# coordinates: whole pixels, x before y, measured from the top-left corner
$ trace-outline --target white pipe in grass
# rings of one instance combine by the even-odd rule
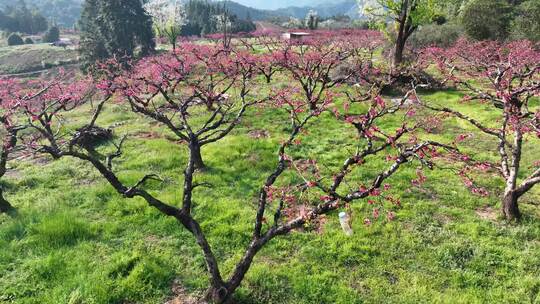
[[[344,232],[347,236],[351,236],[353,233],[353,231],[350,225],[350,219],[349,215],[345,212],[340,212],[339,214],[339,218],[341,226]]]

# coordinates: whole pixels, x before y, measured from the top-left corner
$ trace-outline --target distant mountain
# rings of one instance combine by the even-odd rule
[[[236,2],[230,1],[226,1],[226,5],[229,11],[233,14],[242,19],[250,19],[256,21],[266,20],[270,18],[275,17],[281,16],[280,14],[274,11],[257,9],[247,6],[241,4]],[[222,3],[224,1],[217,1]]]
[[[228,9],[240,18],[250,18],[255,21],[268,19],[274,17],[285,17],[304,18],[310,10],[316,11],[322,17],[330,17],[336,15],[347,15],[353,18],[358,18],[358,5],[356,0],[340,0],[338,1],[308,1],[312,4],[317,2],[322,3],[316,6],[294,6],[272,10],[263,10],[243,5],[237,2],[231,1],[226,1]],[[250,1],[254,3],[258,1]],[[297,1],[301,3],[303,1]]]
[[[317,12],[319,16],[324,17],[329,17],[337,15],[348,15],[351,17],[355,18],[357,15],[358,8],[356,0],[343,0],[338,2],[334,1],[331,3],[326,2],[316,6],[306,6],[302,7],[296,6],[279,9],[274,11],[280,15],[291,16],[297,18],[304,18],[311,9]]]
[[[301,19],[305,17],[310,10],[317,11],[320,17],[329,17],[335,15],[347,15],[353,18],[358,18],[358,11],[359,12],[357,0],[249,0],[227,0],[227,5],[230,11],[236,15],[241,19],[251,19],[255,21],[265,20],[277,17],[292,17]],[[56,23],[65,27],[71,27],[79,18],[83,0],[24,0],[29,8],[36,8],[42,12],[52,23]],[[0,9],[4,6],[17,4],[21,0],[0,0]],[[221,0],[216,0],[216,2],[224,2]],[[294,6],[289,5],[294,2]]]
[[[37,9],[52,23],[57,24],[63,27],[70,27],[78,21],[82,7],[82,2],[85,0],[25,0],[26,6],[30,9]],[[0,9],[7,6],[15,6],[22,2],[19,0],[0,0]]]
[[[314,7],[325,4],[328,5],[339,4],[343,0],[298,0],[292,1],[288,0],[234,0],[239,4],[257,9],[264,10],[275,10],[290,7],[292,2],[294,2],[294,7],[307,7],[309,6]]]

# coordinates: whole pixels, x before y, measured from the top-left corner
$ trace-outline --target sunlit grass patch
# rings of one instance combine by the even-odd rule
[[[419,165],[411,162],[389,180],[391,187],[388,192],[401,200],[402,206],[383,206],[397,215],[394,221],[380,219],[367,226],[363,219],[370,218],[374,208],[362,200],[352,206],[353,237],[343,235],[336,213],[328,214],[322,227],[309,227],[272,241],[257,257],[236,298],[236,303],[471,303],[532,302],[540,300],[540,230],[538,206],[523,205],[525,216],[521,224],[508,224],[483,213],[498,212],[500,179],[484,178],[480,183],[493,191],[486,198],[470,194],[455,173],[447,168],[424,170],[428,181],[422,188],[413,185]],[[190,294],[202,294],[207,284],[205,265],[199,249],[192,237],[175,219],[165,217],[142,200],[123,198],[87,164],[69,159],[55,161],[29,159],[15,163],[17,177],[9,178],[7,195],[19,210],[17,217],[0,216],[0,303],[164,303],[172,294],[171,286],[176,279]],[[209,187],[198,187],[194,193],[194,217],[199,220],[226,275],[232,270],[249,242],[252,231],[256,197],[265,178],[275,168],[277,147],[289,131],[281,122],[289,120],[285,112],[277,110],[262,111],[253,107],[232,134],[219,142],[205,146],[202,150],[208,169],[195,175],[196,182],[207,182]],[[111,104],[98,122],[101,127],[112,128],[116,141],[127,133],[124,154],[114,162],[114,168],[123,182],[131,186],[146,174],[156,173],[163,180],[146,183],[145,189],[169,204],[179,206],[182,196],[182,174],[187,158],[187,149],[170,132],[116,104]],[[302,145],[291,147],[291,155],[295,160],[315,158],[326,173],[336,171],[353,149],[345,140],[354,135],[354,129],[338,127],[331,114],[326,113],[310,127],[311,131],[301,136]],[[423,93],[426,100],[454,107],[489,121],[497,115],[487,107],[478,112],[461,102],[461,93],[454,91]],[[374,171],[389,166],[384,155],[373,158],[352,173],[351,187],[358,187],[361,181],[374,177]],[[463,132],[476,132],[471,127],[453,121],[442,127],[444,131],[420,136],[450,142]],[[488,138],[475,133],[473,141],[465,143],[467,149],[493,146]],[[537,158],[536,141],[530,140],[531,153],[524,155],[527,160]],[[391,119],[381,127],[393,131],[398,127],[399,119]],[[474,156],[488,160],[497,158],[486,149]],[[74,114],[79,125],[91,111],[90,107],[83,112]],[[97,146],[97,152],[104,153],[115,148],[110,143]],[[538,202],[540,192],[528,194],[527,201]],[[285,181],[298,180],[297,175],[284,175]]]

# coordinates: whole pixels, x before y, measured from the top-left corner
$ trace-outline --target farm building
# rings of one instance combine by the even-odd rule
[[[286,40],[297,41],[301,41],[311,36],[312,36],[312,34],[305,32],[289,32],[282,34],[282,38]]]

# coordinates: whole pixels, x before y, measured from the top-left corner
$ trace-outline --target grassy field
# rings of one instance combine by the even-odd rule
[[[7,46],[0,47],[0,75],[32,72],[78,62],[78,52],[73,49],[63,49],[65,48],[51,46],[47,44],[31,44],[33,45]]]
[[[353,224],[355,234],[348,238],[342,233],[336,213],[331,215],[321,231],[302,231],[272,241],[257,257],[236,297],[236,304],[271,303],[540,303],[540,208],[534,205],[540,198],[538,189],[523,199],[522,209],[525,216],[521,224],[508,224],[498,218],[498,188],[503,184],[499,179],[485,179],[484,183],[491,191],[491,197],[481,198],[470,194],[452,172],[444,170],[428,172],[428,184],[422,189],[412,187],[410,180],[416,177],[416,165],[410,165],[392,178],[392,192],[403,200],[402,208],[390,207],[398,214],[395,221],[380,220],[367,227],[362,222],[372,211],[363,201],[354,205]],[[20,210],[16,217],[0,216],[0,303],[71,303],[163,303],[181,293],[199,295],[207,285],[203,259],[191,235],[172,219],[163,216],[141,200],[128,200],[121,197],[88,165],[71,160],[30,159],[10,162],[13,169],[6,179],[7,197]],[[212,183],[213,189],[202,188],[196,191],[194,216],[200,221],[226,273],[235,265],[249,241],[254,215],[254,201],[261,183],[275,165],[275,149],[287,132],[278,124],[288,117],[278,110],[262,113],[254,108],[234,133],[219,143],[205,147],[203,154],[210,169],[198,175],[196,179]],[[115,127],[115,135],[130,134],[125,154],[117,165],[121,178],[130,184],[149,171],[165,177],[165,182],[152,184],[147,187],[167,202],[181,202],[181,173],[186,162],[187,150],[159,127],[117,105],[111,105],[98,124]],[[315,156],[330,167],[342,162],[345,151],[341,137],[349,134],[335,134],[336,124],[330,116],[323,116],[303,140],[308,143],[297,154]],[[488,119],[495,115],[488,107],[480,111],[458,103],[460,93],[449,91],[425,94],[426,99],[457,107]],[[471,128],[456,121],[446,125],[434,137],[449,140]],[[529,143],[528,159],[538,158],[540,151],[537,140]],[[494,145],[478,134],[469,145],[488,147]],[[269,137],[254,139],[250,132],[266,129]],[[492,154],[484,152],[477,157],[493,158]],[[382,157],[375,167],[381,167],[385,163]],[[397,127],[390,121],[386,127]]]

